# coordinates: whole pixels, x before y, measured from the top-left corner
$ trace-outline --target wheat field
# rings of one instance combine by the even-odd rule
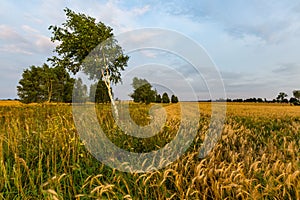
[[[300,106],[293,106],[282,104],[228,103],[227,108],[226,119],[221,136],[213,150],[204,158],[198,158],[199,150],[209,126],[211,113],[211,103],[199,103],[201,113],[197,130],[197,135],[188,149],[181,157],[171,164],[161,169],[143,173],[135,173],[123,172],[106,166],[93,157],[80,139],[73,119],[72,106],[68,104],[32,104],[26,105],[15,102],[0,102],[0,199],[300,199]],[[110,106],[101,104],[96,106],[99,123],[105,132],[108,138],[121,148],[135,152],[146,152],[161,148],[173,139],[180,124],[180,104],[174,104],[162,105],[166,112],[167,120],[159,134],[151,138],[144,139],[132,137],[122,133],[114,123]],[[130,115],[137,124],[143,126],[151,121],[148,112],[152,105],[130,104]]]

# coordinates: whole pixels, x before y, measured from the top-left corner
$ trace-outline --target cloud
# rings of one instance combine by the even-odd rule
[[[130,1],[110,0],[63,1],[57,0],[51,1],[41,0],[39,4],[22,1],[17,4],[13,1],[6,1],[1,4],[0,15],[3,23],[0,27],[0,47],[2,71],[9,67],[25,67],[32,64],[39,64],[43,62],[50,56],[55,45],[50,40],[49,25],[61,25],[66,19],[63,10],[66,6],[78,13],[84,13],[112,27],[115,35],[130,30],[147,27],[159,27],[178,31],[190,37],[205,48],[220,69],[227,90],[230,95],[243,95],[249,97],[261,95],[268,97],[276,94],[277,90],[291,91],[299,85],[299,78],[300,60],[299,56],[300,32],[300,4],[298,0],[284,1],[235,1],[229,0],[225,3],[219,0],[215,1],[193,0],[187,2],[183,0],[165,1],[157,0],[147,1],[134,0]],[[197,81],[192,68],[170,56],[161,61],[165,55],[155,51],[142,51],[139,56],[143,58],[140,62],[133,61],[134,56],[130,56],[129,65],[148,63],[152,61],[171,66],[180,73],[184,74],[187,80],[196,85]],[[147,39],[155,37],[147,34],[134,34],[128,41],[147,43]],[[202,67],[201,72],[208,75],[212,72],[208,69]],[[164,36],[157,34],[157,40],[164,41]],[[15,82],[18,78],[11,78],[10,82]],[[169,80],[175,86],[179,82]],[[181,49],[182,44],[173,43]],[[162,70],[161,75],[165,75],[165,71]]]
[[[52,51],[54,49],[55,45],[50,39],[50,38],[42,34],[37,30],[27,25],[23,25],[20,27],[20,31],[9,26],[1,25],[0,28],[0,37],[3,41],[3,42],[0,47],[0,51],[10,53],[32,55],[38,53],[48,53]]]
[[[2,52],[11,53],[18,54],[33,55],[33,52],[26,50],[26,46],[25,48],[24,45],[19,45],[21,44],[17,45],[15,44],[11,44],[9,45],[4,45],[0,47],[0,51]]]
[[[113,0],[103,1],[100,4],[99,1],[93,0],[88,0],[84,1],[79,1],[69,4],[71,5],[65,5],[76,12],[84,13],[88,13],[88,15],[95,18],[99,21],[103,22],[110,26],[114,29],[115,33],[119,33],[123,32],[128,31],[137,27],[138,23],[137,22],[139,18],[146,14],[151,10],[151,6],[147,4],[143,5],[133,5],[129,7],[122,7],[122,2]],[[91,4],[93,6],[91,9]],[[86,12],[81,12],[84,10]]]
[[[296,63],[285,63],[278,66],[278,67],[272,70],[273,73],[281,75],[290,75],[297,74],[297,76],[300,72],[300,65]]]
[[[30,33],[34,33],[35,34],[41,32],[27,25],[22,25],[22,28],[25,32]]]
[[[43,35],[36,35],[35,40],[35,46],[36,46],[38,51],[42,53],[48,53],[52,51],[54,49],[55,45],[50,39],[50,38]]]
[[[138,8],[136,8],[132,9],[133,16],[138,16],[142,15],[146,13],[150,10],[150,5],[145,5],[145,6]]]
[[[226,81],[235,81],[239,80],[243,78],[245,78],[245,74],[243,74],[240,72],[224,71],[220,71],[220,73],[222,77],[223,80]]]
[[[226,1],[226,4],[219,1],[189,1],[189,3],[182,0],[175,1],[163,3],[166,11],[173,15],[185,16],[194,21],[198,21],[200,23],[206,23],[207,21],[215,23],[230,35],[236,38],[242,38],[252,36],[260,38],[266,42],[275,44],[283,41],[287,39],[287,37],[297,37],[300,33],[300,25],[299,2],[291,0],[289,3],[282,1],[272,2],[274,1],[260,1],[256,0],[247,2],[243,1]]]
[[[5,42],[10,41],[17,41],[15,40],[19,41],[24,42],[26,41],[21,34],[20,34],[13,28],[9,26],[5,25],[0,25],[0,39],[4,40]]]

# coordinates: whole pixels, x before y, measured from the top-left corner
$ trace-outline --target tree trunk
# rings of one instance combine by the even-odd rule
[[[102,59],[103,59],[106,72],[106,76],[104,73],[104,69],[101,71],[102,75],[103,78],[106,86],[108,90],[108,93],[110,98],[114,113],[115,113],[115,119],[117,123],[119,121],[119,117],[118,110],[112,95],[111,88],[111,83],[109,69],[107,63],[106,58],[103,51],[102,52]]]
[[[106,75],[106,77],[104,79],[105,84],[108,90],[108,94],[110,98],[114,113],[115,113],[115,117],[117,122],[119,121],[119,116],[117,107],[112,95],[111,88],[110,80],[110,76],[108,75]]]
[[[50,103],[52,96],[52,80],[50,80],[50,85],[48,89],[48,99],[47,103]]]

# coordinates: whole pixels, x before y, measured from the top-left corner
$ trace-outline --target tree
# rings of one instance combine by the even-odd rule
[[[170,100],[168,95],[165,91],[165,93],[163,93],[162,98],[162,102],[165,103],[170,103]]]
[[[291,97],[289,101],[291,104],[297,104],[299,102],[297,98],[293,97]]]
[[[105,81],[99,80],[98,83],[92,84],[90,87],[90,101],[93,102],[100,103],[104,103],[111,102],[107,88],[104,82]]]
[[[134,91],[133,93],[129,95],[132,99],[133,97],[134,102],[144,103],[148,104],[155,101],[156,93],[156,91],[152,90],[152,85],[145,79],[140,79],[134,76],[132,85],[134,89]]]
[[[29,67],[31,68],[23,70],[22,78],[19,82],[19,86],[18,87],[17,85],[18,95],[23,103],[40,102],[45,101],[45,99],[43,93],[44,93],[41,88],[42,87],[40,86],[44,84],[41,82],[45,80],[41,78],[41,73],[42,71],[40,67],[34,66]]]
[[[178,103],[178,97],[174,95],[172,95],[171,98],[171,103]]]
[[[126,67],[129,57],[123,54],[122,48],[118,45],[116,40],[113,37],[112,29],[101,22],[96,22],[95,18],[90,17],[83,14],[78,14],[67,8],[64,10],[68,19],[64,22],[61,27],[55,26],[50,26],[49,29],[52,30],[53,36],[51,40],[60,44],[56,46],[55,50],[59,56],[55,56],[50,60],[57,66],[63,66],[75,74],[81,70],[88,75],[91,80],[103,80],[108,89],[108,93],[115,112],[116,119],[118,120],[118,111],[111,92],[111,83],[116,84],[121,82],[121,71]]]
[[[263,101],[263,99],[261,98],[257,98],[257,102],[262,103]]]
[[[79,78],[79,79],[75,81],[73,95],[73,101],[77,103],[82,103],[86,102],[87,98],[87,87],[83,82],[81,78]]]
[[[290,98],[290,103],[294,104],[295,105],[300,105],[300,90],[294,90],[293,92],[293,96],[295,96]]]
[[[277,97],[277,99],[276,97],[277,102],[282,102],[280,103],[285,102],[286,102],[285,97],[289,96],[285,93],[284,92],[280,92]]]
[[[59,102],[68,102],[68,103],[72,102],[72,95],[74,83],[75,83],[75,79],[70,77],[69,73],[67,72],[65,68],[59,66],[57,67],[51,68],[51,69],[55,76],[55,81],[51,84],[53,84],[52,97],[52,101]]]
[[[157,103],[161,103],[162,101],[161,95],[160,94],[156,94],[155,102]]]
[[[67,102],[71,101],[72,90],[74,82],[74,79],[72,79],[64,68],[56,67],[51,69],[46,63],[42,67],[36,66],[32,66],[28,69],[25,69],[17,87],[18,93],[18,97],[19,95],[21,101],[25,103],[38,102]]]
[[[293,93],[294,97],[299,100],[300,100],[300,90],[294,90]]]

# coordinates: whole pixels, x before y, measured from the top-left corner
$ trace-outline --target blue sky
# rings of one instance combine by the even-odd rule
[[[52,57],[55,45],[50,40],[51,33],[48,29],[49,25],[61,25],[65,20],[63,9],[67,7],[75,11],[87,14],[112,27],[116,35],[139,28],[153,27],[177,31],[187,36],[204,48],[219,70],[223,80],[227,96],[231,98],[238,98],[259,97],[271,99],[275,98],[279,92],[284,91],[291,97],[293,89],[300,89],[300,6],[300,2],[291,0],[287,1],[205,1],[199,0],[185,1],[181,0],[168,2],[156,0],[152,1],[127,1],[71,0],[67,1],[57,0],[50,1],[0,0],[1,5],[0,10],[0,99],[17,97],[16,87],[24,69],[32,65],[42,65],[48,57]],[[199,89],[196,96],[206,98]],[[178,82],[170,80],[170,84],[176,86]],[[127,96],[121,92],[120,98]]]

